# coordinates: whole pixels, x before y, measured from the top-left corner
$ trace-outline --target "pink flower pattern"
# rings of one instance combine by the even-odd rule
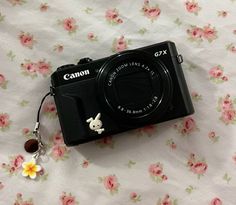
[[[228,93],[226,96],[222,98],[222,97],[219,98],[218,103],[217,111],[222,113],[221,114],[220,120],[227,125],[230,124],[236,124],[236,108],[235,110],[236,103],[236,99],[232,100],[230,95]]]
[[[143,15],[150,19],[152,22],[157,19],[160,15],[161,14],[161,10],[158,5],[157,3],[155,6],[151,6],[149,0],[144,0],[144,2],[141,12],[142,10]]]
[[[2,89],[6,89],[7,87],[8,82],[3,74],[0,74],[0,86]]]
[[[120,18],[119,13],[117,9],[108,9],[106,12],[105,17],[108,22],[113,25],[115,25],[123,23],[123,20]]]
[[[80,203],[75,199],[77,198],[70,193],[68,194],[65,192],[64,191],[60,197],[60,205],[77,205]]]
[[[118,192],[118,191],[120,184],[119,185],[118,180],[116,176],[117,175],[107,175],[109,176],[101,177],[98,178],[100,183],[104,183],[103,184],[105,188],[105,189],[109,191],[111,195],[117,194]]]
[[[31,49],[32,49],[34,45],[37,41],[35,40],[33,35],[29,33],[24,32],[22,31],[19,36],[19,39],[22,46],[27,47]]]
[[[164,198],[161,199],[161,198],[158,200],[157,205],[178,205],[177,200],[178,199],[171,199],[169,195],[167,193],[164,197]]]
[[[46,77],[52,73],[52,67],[50,62],[46,62],[46,60],[44,59],[42,60],[37,61],[39,62],[33,62],[30,60],[25,60],[25,63],[21,63],[21,67],[22,73],[24,76],[30,76],[32,79],[38,76],[38,74],[40,74],[44,77]]]
[[[98,39],[96,35],[92,32],[89,32],[87,35],[88,40],[93,41],[97,41]]]
[[[194,25],[191,25],[189,29],[187,29],[187,34],[189,35],[189,39],[190,41],[194,41],[199,43],[203,41],[203,39],[205,39],[209,42],[211,43],[213,40],[217,39],[217,32],[215,28],[214,27],[212,28],[210,24],[208,24],[202,28]]]
[[[44,12],[48,11],[49,7],[47,3],[41,3],[40,7],[40,11],[43,12]]]
[[[72,17],[68,17],[70,18],[66,18],[61,21],[61,20],[58,21],[59,25],[62,25],[64,29],[64,30],[68,31],[69,34],[71,34],[75,33],[78,29],[78,27],[76,19]]]
[[[56,106],[54,101],[48,101],[44,103],[43,108],[43,110],[42,108],[44,114],[48,117],[51,118],[55,118],[57,117],[57,113]]]
[[[217,134],[213,131],[212,131],[208,133],[208,137],[213,143],[218,142],[218,141],[220,137],[216,135]]]
[[[14,205],[34,205],[33,200],[32,198],[28,199],[29,200],[24,200],[23,197],[22,193],[17,193],[16,198]]]
[[[5,131],[9,129],[11,122],[9,115],[6,113],[0,113],[0,131]]]
[[[50,156],[56,161],[68,159],[70,150],[64,143],[61,131],[59,131],[55,133],[52,137],[52,142]]]
[[[217,83],[221,83],[227,81],[228,81],[228,77],[224,75],[223,71],[224,69],[221,65],[217,65],[217,66],[211,68],[209,72],[210,78],[211,81]]]
[[[187,117],[183,118],[182,122],[178,124],[175,124],[174,127],[176,129],[179,131],[179,134],[180,132],[182,136],[190,135],[191,133],[196,131],[199,130],[194,119],[192,118],[194,117]]]
[[[190,2],[189,0],[185,2],[185,4],[186,10],[190,13],[194,13],[192,14],[198,15],[198,13],[201,9],[201,8],[195,0],[191,0]]]
[[[121,37],[114,39],[112,47],[112,51],[115,52],[119,52],[123,51],[127,49],[129,44],[130,44],[132,43],[128,40],[126,40],[124,36],[121,36]]]
[[[223,205],[222,201],[220,200],[222,199],[220,199],[216,197],[217,198],[213,198],[210,204],[211,205]]]
[[[202,96],[198,93],[194,91],[191,93],[192,98],[194,101],[198,101],[202,100]]]
[[[208,168],[208,166],[204,159],[200,159],[202,160],[196,158],[195,155],[196,154],[190,154],[190,156],[187,162],[187,166],[189,167],[189,170],[195,174],[197,174],[198,178],[199,180],[200,178],[200,177],[204,175]]]
[[[152,164],[150,165],[148,169],[149,173],[150,176],[152,180],[158,183],[161,183],[167,180],[168,178],[163,172],[163,166],[159,161],[158,163]]]
[[[139,195],[135,192],[131,192],[130,195],[130,200],[135,203],[141,201],[141,195]]]
[[[232,53],[236,53],[236,47],[234,43],[229,43],[231,44],[226,45],[226,49]]]
[[[8,164],[4,163],[2,163],[2,167],[5,171],[9,173],[10,176],[17,174],[21,169],[21,166],[24,161],[25,161],[24,156],[23,157],[20,153],[19,155],[17,155],[9,157],[10,158],[10,162]]]

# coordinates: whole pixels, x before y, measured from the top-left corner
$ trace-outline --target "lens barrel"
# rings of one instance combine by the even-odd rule
[[[103,109],[114,118],[118,120],[122,120],[122,122],[130,124],[145,123],[154,118],[157,119],[165,112],[171,102],[173,89],[171,77],[168,70],[162,62],[143,51],[135,50],[133,51],[126,51],[113,56],[106,61],[100,69],[96,79],[97,92],[97,96],[100,104]]]

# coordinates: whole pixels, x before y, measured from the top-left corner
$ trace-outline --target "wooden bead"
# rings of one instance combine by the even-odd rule
[[[35,139],[31,139],[27,141],[26,141],[24,145],[24,150],[25,148],[26,152],[31,153],[33,153],[37,151],[39,147],[38,141]]]

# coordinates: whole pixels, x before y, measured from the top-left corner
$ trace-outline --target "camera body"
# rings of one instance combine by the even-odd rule
[[[160,43],[137,49],[120,52],[111,56],[97,60],[92,60],[88,58],[81,59],[77,65],[71,64],[59,67],[51,76],[52,88],[64,139],[66,145],[71,146],[76,145],[107,136],[148,125],[181,117],[192,114],[194,110],[181,66],[183,60],[181,55],[178,54],[174,43],[169,41]]]

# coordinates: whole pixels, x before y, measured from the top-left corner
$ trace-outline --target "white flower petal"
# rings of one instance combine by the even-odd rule
[[[28,175],[28,174],[24,169],[22,172],[22,176],[27,177]]]
[[[40,171],[42,169],[40,165],[36,165],[36,172]]]
[[[31,174],[29,175],[31,179],[35,179],[36,177],[36,172],[31,172],[33,173],[29,173]]]

